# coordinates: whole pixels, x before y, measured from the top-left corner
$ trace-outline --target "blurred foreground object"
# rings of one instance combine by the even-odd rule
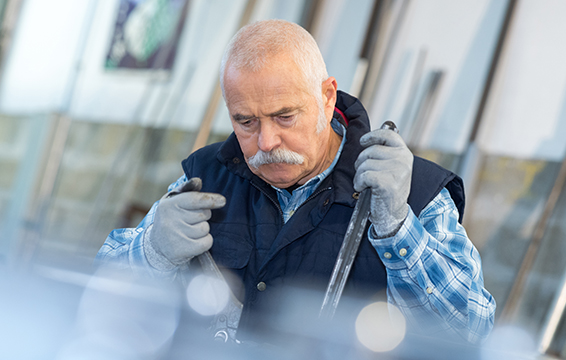
[[[282,326],[272,338],[266,337],[270,344],[276,344],[291,339],[287,346],[270,345],[262,343],[243,343],[239,345],[214,342],[207,329],[212,317],[198,314],[183,299],[187,289],[174,284],[164,285],[127,276],[110,268],[101,269],[93,273],[86,271],[43,266],[35,266],[35,275],[2,273],[0,277],[0,290],[3,295],[0,299],[0,333],[2,340],[1,358],[30,360],[45,359],[103,359],[107,360],[160,359],[166,360],[189,359],[234,360],[273,359],[277,360],[320,359],[336,360],[376,358],[375,351],[379,351],[379,359],[401,360],[424,359],[444,360],[539,359],[533,351],[533,339],[521,329],[496,329],[491,339],[483,346],[476,346],[433,336],[417,336],[403,332],[404,322],[401,315],[384,303],[370,303],[343,296],[341,309],[332,323],[311,322],[312,317],[317,317],[321,292],[297,289],[291,293],[284,313],[269,315],[275,317],[283,317]]]

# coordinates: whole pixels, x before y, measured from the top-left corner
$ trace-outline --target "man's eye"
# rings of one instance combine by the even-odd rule
[[[249,119],[243,120],[239,122],[241,126],[245,127],[249,127],[253,125],[255,121],[255,119],[251,118],[253,119]]]
[[[287,123],[291,122],[295,119],[295,115],[282,115],[277,117],[279,121],[283,123]]]

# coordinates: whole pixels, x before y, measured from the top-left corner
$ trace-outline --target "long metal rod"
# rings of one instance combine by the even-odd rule
[[[319,318],[331,320],[333,318],[357,253],[360,243],[365,231],[368,218],[370,214],[371,206],[371,189],[365,188],[361,193],[356,204],[347,228],[341,248],[331,275],[319,314]],[[398,129],[394,123],[390,121],[386,121],[381,127],[381,129],[388,129],[398,133]]]
[[[370,211],[371,199],[371,189],[365,189],[360,195],[351,218],[336,262],[328,285],[320,312],[319,317],[325,319],[332,319],[334,315],[350,272],[360,244],[367,222]]]
[[[358,62],[349,91],[350,94],[359,98],[362,92],[369,68],[371,55],[377,45],[379,37],[381,33],[380,29],[382,25],[382,21],[379,21],[382,17],[383,0],[374,0],[370,16],[367,24],[362,47],[360,51]]]
[[[359,95],[359,97],[362,103],[371,105],[373,101],[377,96],[382,78],[387,69],[389,57],[400,33],[412,0],[393,1],[389,0],[381,5],[379,16],[379,22],[381,23],[377,29],[377,37],[375,45],[368,59],[369,63],[365,80]]]
[[[413,127],[417,117],[419,89],[422,81],[427,56],[428,52],[425,48],[421,48],[418,53],[413,71],[412,72],[408,95],[402,114],[401,119],[403,119],[403,134],[408,141],[406,145],[411,146],[410,137],[405,135],[410,135],[411,130]]]
[[[411,121],[411,125],[408,130],[408,134],[406,137],[406,142],[410,149],[418,149],[422,140],[423,134],[428,125],[430,118],[430,113],[438,96],[444,75],[444,72],[440,70],[431,70],[424,78],[421,95],[416,100],[414,105],[415,107]]]
[[[476,141],[493,87],[497,72],[501,65],[501,60],[505,51],[505,47],[508,42],[508,35],[510,31],[516,11],[518,0],[508,0],[504,18],[492,57],[488,73],[485,80],[481,96],[474,119],[472,126],[463,155],[455,166],[455,172],[461,175],[467,186],[468,199],[474,199],[476,190],[476,181],[479,171],[478,171],[483,162],[483,157],[476,144]]]
[[[566,156],[563,161],[559,172],[549,196],[545,204],[543,212],[537,224],[524,257],[501,315],[499,321],[503,323],[510,322],[516,311],[528,276],[532,268],[546,230],[548,222],[553,214],[557,202],[563,190],[566,179]]]
[[[500,61],[514,16],[518,0],[508,0],[508,4],[495,49],[492,58],[488,74],[487,75],[481,97],[470,134],[469,141],[470,143],[476,140],[485,109],[490,96],[493,83],[498,69],[499,69]]]
[[[540,340],[538,349],[541,354],[546,354],[549,350],[553,339],[566,309],[566,272],[563,277],[562,284],[561,288],[556,297],[543,327],[542,334]]]

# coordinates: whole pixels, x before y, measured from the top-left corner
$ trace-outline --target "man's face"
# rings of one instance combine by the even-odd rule
[[[254,73],[227,67],[224,79],[225,96],[233,127],[246,161],[252,172],[273,186],[284,188],[297,184],[302,184],[326,169],[333,160],[335,153],[334,147],[337,137],[328,125],[332,116],[336,99],[336,82],[334,78],[329,78],[321,85],[320,92],[315,95],[307,86],[296,65],[285,57],[271,62],[258,72]],[[323,116],[327,125],[321,132],[316,131],[319,116]],[[322,97],[322,104],[316,99]]]

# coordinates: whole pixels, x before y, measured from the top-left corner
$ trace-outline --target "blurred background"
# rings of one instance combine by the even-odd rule
[[[112,228],[135,227],[150,207],[182,173],[180,162],[196,148],[227,138],[232,129],[218,86],[218,67],[225,44],[242,25],[259,19],[280,18],[299,23],[312,33],[321,48],[330,75],[336,77],[339,88],[359,97],[367,108],[374,129],[386,120],[394,120],[414,154],[430,159],[463,176],[468,200],[463,224],[482,255],[486,287],[498,301],[497,327],[513,326],[528,334],[539,357],[566,358],[564,311],[566,304],[566,201],[564,194],[566,131],[566,2],[561,0],[106,0],[0,0],[0,269],[29,271],[42,266],[89,265]]]

